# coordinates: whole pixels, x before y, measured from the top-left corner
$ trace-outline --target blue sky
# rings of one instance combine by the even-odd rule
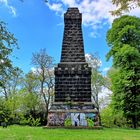
[[[105,72],[111,65],[111,61],[107,62],[105,56],[109,50],[106,43],[106,34],[107,30],[111,27],[111,24],[114,18],[110,15],[109,11],[115,8],[108,0],[51,0],[46,4],[41,0],[24,0],[23,3],[17,0],[0,0],[0,20],[4,21],[8,24],[7,26],[10,32],[14,33],[15,37],[18,39],[18,43],[20,48],[19,50],[14,50],[14,55],[19,59],[12,58],[14,65],[20,67],[26,74],[33,67],[31,64],[32,53],[38,51],[42,48],[46,48],[47,52],[51,56],[55,58],[57,64],[60,60],[62,43],[64,26],[63,19],[63,13],[66,11],[67,7],[78,7],[83,15],[83,35],[84,39],[85,53],[98,53],[102,63],[101,70]],[[140,14],[140,9],[136,9],[129,14],[139,16]]]

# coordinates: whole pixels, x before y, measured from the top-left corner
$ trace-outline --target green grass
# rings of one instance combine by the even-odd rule
[[[44,129],[40,127],[32,127],[24,126],[26,127],[18,126],[9,126],[8,128],[4,128],[0,127],[0,140],[140,140],[140,130],[123,129],[111,128],[99,130],[93,130],[75,129]]]

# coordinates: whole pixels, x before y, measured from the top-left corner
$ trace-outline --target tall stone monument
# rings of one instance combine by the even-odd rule
[[[49,112],[48,117],[48,126],[79,126],[98,125],[98,119],[97,115],[98,115],[91,100],[91,69],[88,65],[85,60],[84,46],[82,32],[82,26],[81,28],[82,20],[82,14],[80,13],[79,12],[78,8],[68,8],[67,12],[64,15],[64,19],[65,25],[64,29],[63,42],[62,47],[61,60],[57,67],[55,69],[55,100]]]

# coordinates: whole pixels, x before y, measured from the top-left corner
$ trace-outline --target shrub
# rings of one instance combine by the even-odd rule
[[[72,124],[71,119],[66,119],[64,123],[64,126],[69,127],[67,126],[72,126]]]
[[[28,125],[33,126],[37,126],[41,125],[40,120],[40,118],[34,119],[36,118],[33,118],[30,114],[30,117],[28,119],[24,117],[21,118],[20,123],[22,125]]]
[[[87,126],[89,127],[93,127],[94,125],[94,124],[93,120],[89,119],[87,119]]]
[[[129,127],[127,120],[125,119],[122,112],[121,111],[115,112],[113,110],[111,107],[112,106],[109,106],[107,107],[101,111],[102,125],[106,127],[126,127],[124,128]]]
[[[40,118],[34,119],[35,118],[31,118],[30,125],[33,126],[39,126],[40,124]]]

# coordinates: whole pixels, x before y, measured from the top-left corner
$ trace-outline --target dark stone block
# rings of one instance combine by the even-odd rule
[[[68,8],[67,12],[64,14],[64,18],[65,24],[63,42],[62,46],[61,61],[55,69],[55,102],[65,102],[69,101],[76,102],[91,102],[91,69],[88,65],[85,60],[84,46],[83,42],[82,29],[81,25],[82,19],[82,14],[80,13],[79,12],[78,8]]]

